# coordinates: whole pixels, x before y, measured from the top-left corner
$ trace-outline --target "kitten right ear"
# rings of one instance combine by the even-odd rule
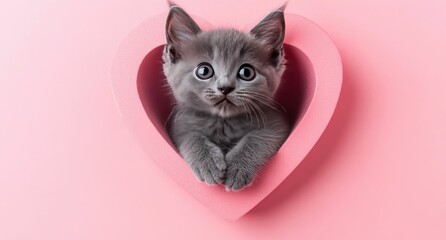
[[[284,10],[287,4],[286,2],[284,5],[275,11],[272,12],[253,28],[250,33],[258,39],[264,42],[265,46],[270,50],[274,50],[281,49],[284,39],[285,31],[285,27]]]
[[[166,36],[167,44],[172,45],[170,46],[178,47],[182,45],[182,43],[188,41],[193,38],[202,31],[195,21],[181,8],[173,2],[169,1],[170,11],[167,18],[166,27]]]

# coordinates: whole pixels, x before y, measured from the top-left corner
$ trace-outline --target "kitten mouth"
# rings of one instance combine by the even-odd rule
[[[235,104],[231,102],[228,98],[224,97],[226,98],[224,98],[215,104],[214,106],[220,105],[222,103],[226,102],[226,101],[232,105],[236,105]]]

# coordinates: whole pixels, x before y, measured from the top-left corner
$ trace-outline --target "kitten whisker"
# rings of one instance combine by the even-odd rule
[[[246,90],[239,90],[241,91],[237,91],[237,93],[250,95],[254,95],[256,97],[261,98],[266,101],[279,107],[284,111],[287,112],[287,111],[279,102],[272,98],[266,95],[260,93],[248,91]],[[267,105],[277,111],[279,110],[277,108],[273,108],[271,105]]]
[[[266,99],[259,97],[261,96],[255,96],[257,97],[252,96],[248,97],[253,100],[255,100],[264,105],[273,109],[277,111],[279,111],[277,107],[276,107],[270,102]]]
[[[260,123],[259,118],[257,114],[257,112],[253,106],[252,105],[252,101],[248,100],[250,99],[245,99],[247,105],[250,110],[252,110],[252,114],[253,113],[255,118],[257,122],[257,126],[260,126]]]
[[[246,95],[246,97],[252,100],[258,101],[259,102],[277,111],[280,111],[273,105],[272,104],[272,103],[268,101],[269,99],[264,98],[260,96],[255,96],[257,97]]]
[[[267,118],[263,111],[261,109],[255,102],[248,98],[245,98],[246,101],[253,111],[254,115],[255,114],[257,122],[257,126],[260,126],[260,120],[266,127],[267,119]],[[257,114],[258,112],[258,116]]]
[[[242,99],[240,99],[241,102],[245,111],[245,115],[247,113],[249,116],[250,124],[251,128],[253,124],[252,120],[252,117],[251,110],[247,107],[247,103]]]
[[[253,101],[252,100],[252,104],[257,110],[258,111],[264,126],[265,128],[267,125],[267,118],[265,114],[259,106]]]

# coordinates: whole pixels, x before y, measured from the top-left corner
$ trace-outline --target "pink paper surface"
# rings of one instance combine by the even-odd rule
[[[152,15],[166,11],[165,1],[42,1],[7,1],[0,4],[0,177],[0,239],[301,239],[445,239],[446,192],[445,105],[446,20],[444,1],[290,1],[287,10],[312,20],[325,29],[334,41],[342,57],[344,76],[339,104],[328,127],[308,156],[281,185],[249,213],[236,222],[228,222],[205,207],[184,191],[151,161],[123,122],[114,102],[110,80],[110,67],[119,44],[129,31]],[[216,25],[254,22],[282,3],[274,1],[230,1],[201,2],[183,0],[177,2],[192,13]]]

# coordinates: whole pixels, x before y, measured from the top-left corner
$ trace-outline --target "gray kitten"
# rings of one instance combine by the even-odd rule
[[[271,13],[248,33],[241,32],[233,29],[220,29],[204,32],[183,9],[172,3],[166,26],[167,43],[164,50],[163,58],[164,62],[163,70],[177,103],[168,124],[168,132],[179,152],[194,172],[198,179],[209,184],[224,184],[227,190],[239,190],[250,184],[261,167],[278,151],[290,132],[290,126],[283,114],[281,107],[273,98],[284,70],[283,42],[285,29],[283,7]]]

